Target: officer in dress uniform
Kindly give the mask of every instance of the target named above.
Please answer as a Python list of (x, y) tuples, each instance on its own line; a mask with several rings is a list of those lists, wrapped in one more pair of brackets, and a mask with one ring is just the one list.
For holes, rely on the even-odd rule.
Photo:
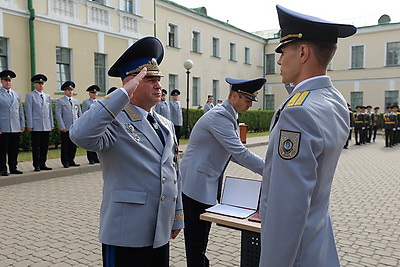
[(26, 95), (25, 100), (25, 111), (27, 127), (28, 131), (31, 133), (32, 147), (32, 155), (34, 171), (38, 172), (42, 170), (53, 170), (46, 165), (49, 142), (50, 131), (54, 128), (54, 122), (52, 108), (52, 100), (49, 94), (44, 93), (45, 82), (47, 82), (47, 77), (43, 74), (36, 74), (31, 78), (31, 82), (33, 82), (35, 89), (34, 91)]
[(365, 112), (367, 124), (366, 129), (367, 130), (366, 137), (366, 142), (369, 143), (371, 142), (372, 136), (373, 126), (372, 113), (371, 111), (372, 107), (371, 105), (367, 105), (366, 108), (366, 112)]
[(371, 116), (373, 132), (373, 141), (374, 143), (376, 139), (376, 135), (380, 118), (379, 109), (379, 107), (375, 107), (374, 110), (374, 111)]
[(214, 107), (213, 100), (213, 95), (208, 95), (207, 103), (205, 104), (204, 109), (204, 113), (208, 112), (210, 110)]
[(392, 107), (394, 118), (395, 116), (395, 126), (393, 129), (394, 133), (393, 136), (393, 144), (396, 145), (399, 143), (400, 135), (400, 116), (399, 109), (398, 105), (393, 105)]
[[(349, 132), (349, 113), (345, 98), (333, 86), (326, 69), (336, 50), (338, 37), (349, 37), (357, 31), (353, 25), (338, 24), (295, 12), (278, 5), (277, 9), (281, 32), (280, 45), (274, 50), (281, 54), (277, 62), (281, 66), (282, 84), (293, 83), (294, 87), (288, 98), (276, 112), (271, 123), (269, 143), (264, 167), (260, 205), (261, 231), (261, 251), (260, 266), (277, 266), (281, 267), (304, 266), (313, 266), (336, 267), (339, 263), (329, 212), (329, 203), (330, 191), (336, 166)], [(331, 112), (325, 112), (328, 106)]]
[[(97, 97), (99, 90), (100, 92), (100, 87), (96, 85), (90, 85), (86, 90), (89, 94), (89, 99), (83, 101), (82, 106), (82, 113), (83, 113), (90, 109), (91, 105), (97, 102)], [(96, 152), (91, 151), (87, 151), (87, 158), (90, 164), (100, 163)]]
[(75, 83), (71, 81), (67, 81), (60, 87), (64, 92), (65, 96), (57, 100), (56, 105), (56, 117), (61, 134), (61, 162), (64, 168), (75, 167), (81, 166), (75, 162), (74, 160), (75, 158), (77, 146), (71, 141), (69, 134), (69, 130), (71, 126), (82, 114), (80, 104), (78, 100), (72, 97), (74, 88), (75, 88)]
[(154, 108), (157, 113), (161, 115), (170, 120), (170, 104), (166, 101), (167, 91), (168, 90), (162, 89), (162, 92), (161, 101), (156, 104)]
[(396, 122), (396, 118), (393, 113), (392, 110), (392, 106), (387, 106), (387, 111), (383, 116), (384, 125), (383, 128), (385, 132), (385, 147), (393, 147), (394, 143), (394, 130)]
[(351, 140), (352, 132), (353, 127), (354, 129), (354, 116), (352, 110), (350, 106), (351, 105), (347, 103), (348, 108), (349, 112), (350, 124), (350, 128), (348, 137), (345, 144), (343, 148), (346, 149), (348, 149), (348, 145), (350, 140)]
[(252, 106), (252, 102), (257, 100), (257, 92), (267, 80), (263, 78), (251, 80), (241, 80), (226, 78), (226, 82), (231, 85), (231, 90), (227, 100), (220, 106), (215, 107), (201, 117), (196, 123), (191, 133), (188, 145), (181, 162), (181, 170), (183, 185), (183, 200), (185, 216), (185, 230), (184, 228), (187, 266), (209, 266), (209, 262), (205, 254), (211, 223), (200, 220), (199, 216), (208, 208), (215, 205), (221, 190), (224, 171), (231, 158), (239, 164), (261, 175), (264, 164), (263, 159), (249, 151), (240, 140), (237, 121), (239, 113), (244, 113)]
[(356, 106), (356, 112), (352, 115), (354, 115), (354, 123), (355, 137), (356, 145), (361, 145), (363, 141), (363, 134), (364, 120), (364, 116), (361, 111), (361, 106)]
[(0, 78), (2, 87), (0, 90), (0, 176), (9, 176), (6, 163), (7, 162), (11, 174), (22, 174), (23, 172), (17, 169), (17, 161), (19, 149), (19, 145), (20, 133), (25, 130), (25, 122), (23, 109), (20, 94), (13, 90), (12, 89), (12, 79), (16, 77), (16, 74), (11, 70), (5, 70), (0, 73)]
[(71, 128), (71, 138), (80, 147), (97, 152), (101, 162), (104, 183), (102, 203), (100, 213), (100, 231), (99, 238), (103, 248), (103, 266), (120, 266), (165, 267), (169, 266), (169, 240), (176, 237), (183, 227), (183, 215), (181, 195), (181, 181), (178, 166), (178, 147), (172, 123), (155, 112), (152, 107), (161, 100), (161, 74), (159, 67), (164, 55), (163, 44), (155, 37), (145, 37), (133, 44), (111, 67), (108, 74), (113, 77), (121, 77), (123, 85), (91, 107)]
[(171, 95), (173, 99), (170, 103), (170, 118), (173, 124), (174, 124), (175, 132), (178, 141), (178, 145), (181, 137), (181, 128), (183, 124), (182, 108), (179, 99), (180, 91), (177, 89), (175, 89), (171, 91)]

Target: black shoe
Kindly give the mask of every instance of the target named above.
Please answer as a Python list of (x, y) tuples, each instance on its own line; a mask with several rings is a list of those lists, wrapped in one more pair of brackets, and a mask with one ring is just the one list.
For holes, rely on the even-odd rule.
[(71, 167), (78, 167), (81, 165), (79, 164), (74, 163), (69, 165)]
[(37, 172), (38, 172), (42, 169), (39, 167), (34, 167), (34, 171)]
[(100, 163), (100, 161), (99, 160), (95, 160), (94, 163)]
[(63, 164), (64, 169), (65, 168), (69, 168), (69, 165), (67, 164)]
[(94, 161), (90, 161), (89, 164), (92, 165), (96, 163)]
[(10, 174), (6, 171), (2, 171), (0, 174), (2, 176), (7, 176)]
[(14, 169), (16, 170), (10, 170), (10, 173), (13, 174), (23, 174), (23, 172), (18, 170), (19, 169)]
[(52, 168), (48, 167), (45, 165), (46, 166), (42, 166), (41, 165), (40, 170), (52, 170)]

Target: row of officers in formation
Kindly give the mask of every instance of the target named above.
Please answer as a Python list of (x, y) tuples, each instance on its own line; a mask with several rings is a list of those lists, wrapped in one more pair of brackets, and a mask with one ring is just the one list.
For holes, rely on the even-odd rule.
[[(46, 165), (49, 143), (50, 132), (54, 127), (54, 123), (52, 105), (53, 100), (50, 95), (44, 92), (45, 83), (47, 82), (47, 77), (43, 74), (34, 75), (31, 80), (35, 88), (32, 92), (27, 94), (25, 100), (25, 106), (23, 107), (20, 94), (12, 89), (12, 79), (16, 78), (16, 74), (11, 70), (3, 70), (0, 74), (1, 85), (0, 96), (0, 176), (7, 176), (10, 174), (22, 174), (23, 172), (17, 169), (20, 137), (20, 133), (27, 130), (31, 133), (32, 156), (34, 171), (38, 172), (42, 170), (53, 170)], [(75, 162), (75, 158), (77, 147), (69, 138), (69, 129), (73, 123), (97, 101), (97, 96), (100, 89), (98, 85), (91, 85), (86, 90), (89, 95), (89, 99), (83, 101), (82, 106), (78, 100), (73, 97), (73, 91), (76, 84), (72, 81), (68, 81), (62, 84), (61, 89), (65, 95), (56, 101), (55, 115), (61, 135), (61, 162), (64, 168), (81, 166)], [(180, 135), (180, 129), (183, 124), (181, 105), (179, 101), (180, 91), (176, 89), (171, 92), (174, 100), (168, 104), (168, 114), (164, 113), (164, 108), (158, 104), (156, 108), (158, 112), (172, 121), (174, 125), (176, 135), (179, 141)], [(100, 163), (96, 152), (87, 151), (87, 158), (90, 164)], [(107, 91), (107, 95), (118, 88), (112, 87)], [(167, 93), (163, 88), (163, 93)]]
[(352, 129), (354, 129), (355, 145), (362, 145), (368, 143), (375, 142), (378, 128), (382, 125), (382, 133), (385, 139), (385, 147), (392, 147), (396, 145), (400, 142), (400, 114), (398, 105), (388, 105), (386, 109), (386, 113), (380, 114), (379, 111), (380, 107), (375, 107), (372, 112), (372, 106), (368, 105), (369, 106), (357, 106), (356, 111), (352, 111), (349, 105), (350, 124), (351, 128), (348, 140), (345, 144), (344, 148), (347, 149), (352, 135)]

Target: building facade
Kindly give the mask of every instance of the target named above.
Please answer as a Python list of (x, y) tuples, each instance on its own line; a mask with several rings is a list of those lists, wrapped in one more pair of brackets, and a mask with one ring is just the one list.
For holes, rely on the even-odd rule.
[[(273, 51), (279, 41), (279, 32), (266, 37), (244, 31), (229, 24), (207, 16), (206, 8), (191, 9), (166, 0), (0, 0), (0, 70), (11, 69), (16, 72), (17, 77), (13, 82), (13, 89), (24, 95), (33, 89), (29, 78), (38, 72), (47, 75), (46, 91), (55, 99), (61, 97), (60, 85), (69, 79), (76, 82), (75, 97), (82, 101), (87, 98), (86, 88), (93, 84), (99, 85), (102, 91), (99, 95), (104, 95), (108, 88), (121, 85), (120, 79), (107, 77), (107, 70), (126, 49), (137, 40), (145, 36), (157, 36), (165, 46), (165, 55), (161, 68), (164, 75), (162, 82), (164, 88), (169, 92), (175, 89), (180, 89), (182, 106), (186, 106), (186, 96), (189, 92), (189, 108), (203, 107), (209, 94), (214, 95), (214, 101), (227, 98), (229, 87), (224, 78), (229, 77), (243, 79), (265, 77), (269, 80), (251, 109), (276, 109), (287, 96), (279, 74), (279, 67), (276, 63), (279, 55)], [(398, 103), (400, 83), (400, 23), (385, 23), (357, 29), (358, 33), (353, 37), (339, 40), (337, 53), (331, 63), (328, 72), (334, 84), (343, 94), (352, 107), (359, 105), (385, 106)], [(183, 67), (186, 60), (191, 60), (194, 66), (188, 71)]]
[[(334, 85), (344, 96), (353, 109), (358, 105), (364, 105), (379, 106), (382, 113), (387, 105), (399, 104), (400, 76), (400, 23), (384, 23), (371, 26), (358, 28), (357, 34), (349, 38), (339, 39), (337, 51), (328, 68), (328, 74), (331, 78)], [(265, 103), (265, 109), (276, 109), (284, 100), (288, 96), (281, 83), (281, 78), (279, 74), (279, 67), (276, 63), (280, 55), (273, 52), (279, 41), (279, 38), (269, 38), (266, 50), (266, 76), (269, 80), (266, 86)]]

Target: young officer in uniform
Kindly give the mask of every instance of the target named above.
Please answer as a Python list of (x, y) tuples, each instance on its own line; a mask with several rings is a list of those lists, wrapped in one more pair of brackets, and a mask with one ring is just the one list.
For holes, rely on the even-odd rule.
[[(90, 85), (86, 90), (89, 94), (89, 99), (83, 101), (82, 106), (82, 113), (83, 113), (90, 109), (91, 105), (97, 102), (97, 97), (98, 93), (100, 90), (99, 86), (95, 85)], [(87, 158), (90, 164), (100, 163), (96, 152), (91, 151), (87, 151)]]
[(225, 78), (231, 86), (231, 90), (227, 100), (220, 106), (216, 106), (202, 116), (195, 125), (191, 133), (188, 145), (181, 162), (181, 170), (183, 185), (183, 200), (185, 216), (185, 226), (184, 230), (187, 266), (209, 266), (209, 261), (205, 255), (211, 223), (200, 220), (199, 216), (208, 208), (216, 204), (221, 192), (223, 174), (227, 165), (231, 159), (241, 165), (261, 175), (264, 164), (264, 160), (250, 151), (241, 143), (238, 131), (238, 114), (246, 112), (252, 105), (252, 101), (256, 101), (257, 92), (267, 80), (263, 78), (251, 80), (240, 80)]
[(77, 167), (81, 165), (74, 162), (75, 158), (77, 146), (71, 141), (69, 134), (69, 130), (71, 126), (81, 115), (81, 109), (80, 104), (78, 100), (72, 97), (74, 88), (75, 88), (75, 83), (71, 81), (67, 81), (60, 87), (64, 92), (65, 96), (57, 100), (56, 105), (56, 117), (61, 134), (61, 162), (64, 168), (68, 168), (71, 166)]
[(178, 145), (181, 135), (181, 128), (183, 124), (182, 108), (179, 99), (180, 91), (176, 89), (175, 89), (171, 91), (171, 95), (173, 99), (173, 100), (170, 104), (170, 111), (171, 115), (170, 118), (173, 124), (174, 124), (175, 132), (178, 141)]
[(159, 67), (165, 52), (160, 41), (153, 37), (145, 37), (133, 44), (111, 67), (108, 74), (113, 77), (121, 77), (123, 85), (91, 107), (71, 128), (71, 139), (81, 147), (98, 153), (101, 162), (104, 182), (102, 203), (100, 213), (100, 231), (99, 238), (103, 248), (103, 266), (118, 266), (165, 267), (169, 266), (169, 240), (176, 237), (183, 227), (183, 216), (181, 196), (181, 183), (178, 169), (177, 144), (172, 123), (155, 112), (152, 108), (161, 98), (161, 74)]
[(340, 266), (333, 234), (332, 226), (328, 209), (331, 185), (337, 163), (349, 133), (349, 116), (347, 104), (340, 92), (334, 88), (330, 79), (327, 75), (327, 67), (337, 48), (337, 38), (351, 36), (357, 31), (353, 25), (338, 24), (295, 12), (278, 5), (277, 9), (281, 32), (280, 43), (275, 51), (281, 54), (277, 62), (281, 67), (282, 83), (293, 83), (294, 88), (285, 102), (276, 112), (271, 123), (269, 142), (264, 168), (260, 206), (261, 230), (261, 253), (260, 266), (277, 266), (281, 267), (304, 266), (318, 266), (331, 267)]
[(11, 89), (12, 85), (12, 79), (16, 77), (16, 74), (11, 70), (5, 70), (0, 73), (0, 78), (2, 87), (0, 90), (0, 164), (0, 176), (9, 176), (6, 163), (8, 158), (8, 166), (11, 174), (22, 174), (23, 172), (17, 169), (20, 133), (25, 130), (25, 122), (23, 109), (20, 94)]
[(52, 100), (49, 94), (44, 93), (44, 85), (48, 78), (43, 74), (38, 74), (31, 77), (31, 82), (33, 82), (35, 89), (34, 91), (26, 95), (25, 102), (25, 109), (27, 128), (31, 134), (32, 146), (32, 155), (34, 171), (38, 172), (42, 170), (52, 170), (52, 168), (46, 166), (47, 157), (49, 142), (50, 131), (54, 128), (54, 124), (52, 108)]
[(168, 90), (162, 89), (162, 92), (161, 101), (156, 104), (154, 108), (157, 113), (161, 115), (170, 120), (170, 106), (168, 102), (166, 101), (167, 91)]
[(213, 100), (213, 95), (208, 95), (207, 103), (205, 104), (204, 109), (204, 113), (208, 112), (210, 110), (214, 107)]

